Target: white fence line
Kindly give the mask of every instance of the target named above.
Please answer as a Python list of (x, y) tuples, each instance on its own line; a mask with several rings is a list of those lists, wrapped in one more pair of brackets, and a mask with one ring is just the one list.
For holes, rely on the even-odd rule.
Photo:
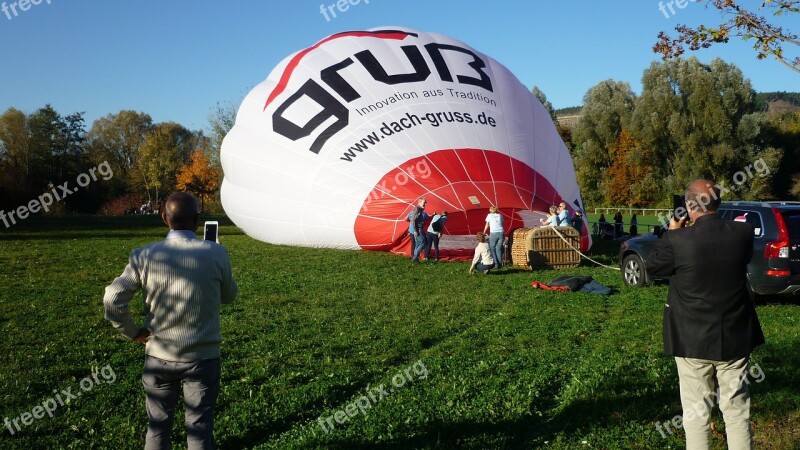
[[(652, 215), (657, 216), (659, 212), (668, 215), (672, 213), (672, 209), (660, 208), (644, 208), (622, 207), (610, 207), (608, 208), (594, 208), (594, 213), (602, 212), (604, 214), (610, 214), (617, 211), (626, 212), (629, 216), (635, 213), (643, 215)], [(651, 212), (653, 213), (646, 213)]]

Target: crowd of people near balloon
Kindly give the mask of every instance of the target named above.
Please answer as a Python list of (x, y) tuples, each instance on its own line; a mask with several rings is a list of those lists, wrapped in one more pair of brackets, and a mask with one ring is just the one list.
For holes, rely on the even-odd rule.
[[(421, 256), (428, 261), (439, 261), (439, 243), (447, 221), (448, 212), (444, 211), (430, 215), (425, 210), (428, 201), (423, 197), (418, 199), (416, 204), (406, 218), (409, 223), (409, 235), (411, 239), (411, 258), (412, 264), (419, 264)], [(483, 231), (476, 234), (475, 239), (477, 244), (469, 271), (472, 275), (475, 271), (486, 274), (491, 270), (502, 268), (504, 263), (505, 247), (507, 242), (503, 216), (496, 205), (491, 205), (486, 217)], [(583, 213), (578, 209), (571, 217), (566, 203), (562, 201), (557, 205), (550, 206), (546, 215), (547, 219), (540, 219), (541, 226), (565, 226), (575, 228), (580, 236), (583, 232)], [(600, 220), (605, 220), (603, 215)]]

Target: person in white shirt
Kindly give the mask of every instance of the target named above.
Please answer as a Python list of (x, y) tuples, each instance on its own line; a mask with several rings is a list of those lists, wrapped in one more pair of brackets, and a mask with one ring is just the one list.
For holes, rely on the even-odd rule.
[(495, 267), (495, 262), (491, 254), (489, 245), (486, 242), (486, 233), (477, 233), (476, 238), (478, 243), (475, 249), (474, 257), (468, 273), (473, 274), (475, 270), (476, 270), (484, 274), (488, 274), (489, 270)]
[(503, 244), (504, 238), (503, 217), (498, 211), (497, 207), (493, 205), (489, 209), (489, 213), (485, 220), (484, 234), (489, 233), (489, 248), (495, 265), (498, 269), (502, 267), (503, 259)]

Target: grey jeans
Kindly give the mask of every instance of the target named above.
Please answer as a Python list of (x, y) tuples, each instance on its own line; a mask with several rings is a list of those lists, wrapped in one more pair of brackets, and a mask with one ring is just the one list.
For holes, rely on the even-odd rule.
[(142, 381), (146, 397), (146, 404), (149, 421), (145, 447), (146, 450), (171, 449), (170, 440), (175, 411), (181, 385), (183, 389), (185, 409), (185, 424), (187, 432), (188, 450), (214, 448), (213, 433), (214, 408), (219, 391), (221, 367), (219, 358), (184, 362), (166, 361), (146, 354)]

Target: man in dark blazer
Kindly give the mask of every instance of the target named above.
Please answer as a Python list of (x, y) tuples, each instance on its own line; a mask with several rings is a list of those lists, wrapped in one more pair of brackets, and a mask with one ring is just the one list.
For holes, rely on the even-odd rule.
[(694, 226), (684, 228), (686, 216), (679, 220), (672, 218), (668, 229), (655, 249), (647, 266), (648, 274), (655, 276), (670, 276), (669, 291), (663, 319), (663, 338), (665, 353), (675, 357), (679, 376), (684, 428), (687, 440), (687, 449), (707, 449), (710, 445), (710, 413), (714, 403), (718, 403), (725, 420), (729, 449), (748, 449), (753, 447), (747, 374), (749, 356), (754, 348), (764, 342), (764, 336), (746, 285), (747, 265), (753, 253), (754, 228), (748, 223), (723, 221), (717, 213), (720, 202), (720, 191), (711, 180), (696, 180), (690, 184), (685, 193), (686, 210)]

